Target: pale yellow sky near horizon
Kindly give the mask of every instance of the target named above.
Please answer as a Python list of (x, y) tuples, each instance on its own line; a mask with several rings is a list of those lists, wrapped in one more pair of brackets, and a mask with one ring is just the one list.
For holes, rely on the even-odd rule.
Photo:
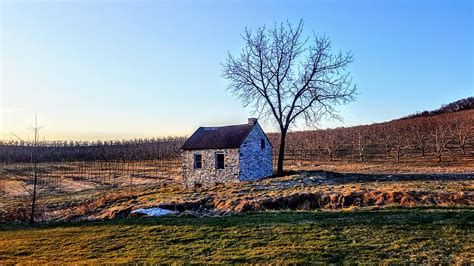
[[(37, 114), (38, 126), (43, 126), (40, 130), (40, 139), (48, 141), (78, 140), (85, 141), (108, 140), (116, 140), (140, 138), (149, 138), (175, 136), (190, 136), (199, 126), (221, 126), (247, 123), (247, 118), (256, 116), (250, 115), (237, 117), (232, 119), (218, 119), (214, 120), (206, 119), (198, 119), (190, 125), (182, 123), (178, 120), (169, 119), (165, 126), (158, 122), (156, 122), (154, 127), (151, 122), (145, 123), (139, 119), (130, 117), (126, 117), (118, 121), (113, 117), (102, 116), (99, 113), (92, 122), (87, 120), (87, 115), (78, 114), (72, 119), (66, 119), (59, 113), (54, 113), (42, 112)], [(8, 108), (0, 107), (0, 140), (18, 140), (17, 136), (23, 140), (28, 141), (33, 138), (33, 133), (28, 127), (34, 125), (35, 119), (35, 112), (31, 110), (26, 111), (19, 109)], [(259, 123), (266, 132), (277, 132), (277, 128), (269, 122), (259, 118)], [(343, 122), (327, 120), (329, 124), (340, 126), (352, 126)], [(308, 130), (303, 124), (293, 126), (291, 130)], [(79, 131), (74, 123), (80, 123), (88, 128), (82, 127)], [(136, 130), (122, 130), (123, 127), (132, 128), (136, 128)], [(101, 116), (103, 120), (99, 123), (94, 122)], [(64, 130), (57, 130), (63, 126)], [(68, 115), (72, 114), (69, 110)]]
[[(132, 133), (128, 133), (117, 131), (94, 132), (94, 129), (86, 129), (80, 132), (68, 131), (66, 130), (62, 132), (49, 128), (48, 125), (54, 123), (54, 117), (52, 122), (46, 121), (39, 116), (38, 117), (38, 126), (43, 126), (40, 130), (40, 139), (48, 141), (61, 141), (65, 140), (84, 141), (109, 140), (116, 140), (140, 138), (150, 138), (176, 136), (190, 136), (199, 126), (222, 126), (236, 124), (243, 124), (247, 122), (247, 118), (243, 118), (238, 120), (226, 122), (211, 122), (200, 124), (195, 123), (195, 126), (190, 129), (183, 131), (173, 130), (173, 126), (166, 130), (158, 129)], [(2, 110), (0, 129), (0, 140), (8, 141), (9, 140), (18, 140), (17, 136), (23, 140), (28, 141), (33, 138), (33, 132), (27, 127), (34, 125), (34, 116), (25, 115), (21, 116), (22, 120), (17, 120), (16, 123), (9, 124), (10, 131), (4, 125), (5, 122), (9, 123), (13, 122), (4, 119), (8, 113)], [(278, 131), (272, 126), (269, 126), (267, 121), (258, 120), (259, 122), (266, 132), (274, 132)], [(128, 124), (130, 127), (135, 121), (124, 121), (124, 125)], [(305, 129), (301, 127), (294, 127), (293, 130), (301, 130)]]

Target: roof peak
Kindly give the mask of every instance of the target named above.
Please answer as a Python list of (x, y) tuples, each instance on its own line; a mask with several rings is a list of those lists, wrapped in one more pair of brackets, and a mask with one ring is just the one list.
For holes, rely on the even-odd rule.
[(232, 127), (249, 126), (253, 126), (255, 125), (245, 124), (235, 124), (237, 125), (232, 125), (216, 126), (203, 126), (199, 128), (208, 129), (216, 129), (228, 127)]
[(257, 118), (250, 117), (249, 119), (248, 117), (248, 123), (246, 124), (237, 124), (233, 125), (215, 126), (203, 126), (199, 128), (208, 129), (214, 129), (228, 127), (245, 126), (253, 126), (259, 123)]
[(251, 125), (247, 124), (240, 124), (238, 125), (231, 125), (216, 127), (199, 127), (181, 147), (184, 150), (214, 149), (220, 149), (239, 148), (240, 146), (249, 134), (252, 131), (256, 124)]

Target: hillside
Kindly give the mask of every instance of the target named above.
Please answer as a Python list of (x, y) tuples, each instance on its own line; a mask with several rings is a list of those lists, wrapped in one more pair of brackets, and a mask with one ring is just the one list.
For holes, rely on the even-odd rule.
[(429, 111), (423, 111), (403, 117), (402, 119), (406, 119), (418, 117), (425, 117), (438, 115), (443, 114), (451, 113), (474, 109), (474, 97), (469, 97), (447, 104), (443, 105), (439, 108), (435, 110)]
[[(368, 125), (321, 130), (299, 131), (291, 132), (287, 138), (287, 147), (286, 158), (287, 164), (292, 165), (296, 163), (302, 164), (312, 162), (361, 162), (383, 163), (392, 162), (396, 163), (409, 162), (432, 163), (458, 163), (462, 165), (474, 165), (474, 110), (466, 110), (457, 112), (441, 114), (435, 116), (415, 117)], [(274, 145), (276, 153), (278, 150), (279, 133), (270, 133), (269, 137)]]

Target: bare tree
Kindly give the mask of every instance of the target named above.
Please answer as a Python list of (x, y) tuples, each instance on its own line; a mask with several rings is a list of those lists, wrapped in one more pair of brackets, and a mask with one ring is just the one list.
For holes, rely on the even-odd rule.
[(406, 136), (402, 135), (403, 129), (399, 129), (395, 134), (393, 141), (393, 153), (392, 155), (395, 159), (397, 163), (400, 163), (400, 158), (406, 155), (406, 151), (410, 146), (406, 142)]
[(400, 123), (401, 122), (396, 122), (396, 123), (392, 125), (392, 139), (390, 140), (392, 147), (392, 151), (391, 155), (395, 160), (398, 164), (400, 162), (400, 158), (406, 155), (406, 152), (409, 147), (410, 149), (409, 137), (408, 132), (408, 128), (407, 126)]
[(337, 151), (341, 148), (343, 139), (338, 130), (325, 130), (325, 134), (321, 137), (324, 142), (323, 146), (326, 151), (330, 161), (333, 161), (336, 156), (337, 156)]
[(422, 120), (418, 120), (420, 121), (414, 121), (411, 126), (410, 124), (412, 140), (415, 145), (420, 151), (422, 156), (424, 157), (428, 146), (428, 140), (429, 128), (427, 125), (426, 121)]
[(456, 141), (457, 142), (462, 153), (464, 156), (466, 153), (466, 145), (468, 140), (470, 136), (470, 134), (474, 127), (471, 123), (470, 121), (463, 121), (459, 119), (452, 122), (450, 126), (450, 131), (451, 135), (455, 137)]
[(394, 129), (393, 125), (387, 124), (381, 124), (376, 127), (377, 131), (376, 135), (379, 137), (378, 142), (383, 145), (383, 149), (387, 158), (390, 158), (393, 147)]
[(31, 159), (32, 157), (33, 169), (33, 190), (32, 195), (31, 214), (29, 223), (34, 223), (35, 221), (35, 213), (37, 192), (38, 174), (37, 164), (38, 162), (38, 153), (37, 149), (39, 137), (39, 129), (42, 127), (38, 127), (36, 114), (35, 117), (35, 123), (34, 127), (32, 126), (28, 127), (34, 132), (34, 138), (32, 154)]
[(356, 133), (354, 145), (354, 147), (357, 152), (359, 159), (360, 162), (364, 162), (364, 158), (366, 153), (366, 148), (368, 143), (368, 139), (369, 135), (366, 128), (359, 128)]
[[(30, 194), (31, 198), (31, 212), (30, 216), (29, 223), (34, 223), (35, 221), (36, 201), (37, 197), (38, 175), (38, 158), (40, 155), (38, 151), (39, 133), (40, 127), (38, 127), (37, 121), (37, 117), (35, 114), (35, 125), (27, 127), (34, 132), (34, 138), (29, 150), (30, 152), (30, 161), (32, 165), (33, 189), (32, 191), (25, 186), (24, 185), (24, 189)], [(26, 142), (16, 135), (12, 133), (22, 144)]]
[(331, 41), (326, 37), (313, 34), (313, 38), (303, 38), (303, 21), (295, 27), (289, 23), (277, 25), (270, 29), (263, 27), (259, 28), (254, 32), (246, 28), (243, 38), (246, 46), (236, 58), (229, 53), (226, 61), (223, 65), (223, 77), (229, 80), (229, 89), (236, 96), (242, 100), (244, 106), (253, 105), (255, 112), (266, 118), (270, 118), (278, 124), (280, 135), (277, 174), (282, 174), (286, 140), (289, 128), (300, 118), (304, 120), (307, 125), (315, 125), (324, 116), (338, 118), (335, 108), (336, 105), (355, 100), (356, 86), (352, 85), (352, 78), (346, 68), (353, 60), (351, 53), (331, 52)]
[[(31, 196), (31, 212), (30, 216), (29, 223), (35, 223), (35, 216), (37, 195), (38, 175), (38, 160), (39, 154), (38, 150), (39, 134), (39, 130), (42, 128), (38, 126), (37, 120), (37, 116), (35, 114), (35, 125), (27, 127), (34, 132), (34, 139), (32, 143), (32, 147), (30, 155), (32, 167), (33, 185), (33, 191), (26, 189)], [(24, 141), (14, 134), (14, 136), (23, 142)]]
[(448, 133), (449, 133), (447, 126), (441, 121), (437, 122), (435, 122), (434, 129), (434, 131), (432, 135), (433, 139), (433, 143), (435, 150), (435, 154), (438, 159), (438, 163), (442, 161), (442, 155), (445, 150), (447, 150), (447, 145), (449, 144), (450, 140)]

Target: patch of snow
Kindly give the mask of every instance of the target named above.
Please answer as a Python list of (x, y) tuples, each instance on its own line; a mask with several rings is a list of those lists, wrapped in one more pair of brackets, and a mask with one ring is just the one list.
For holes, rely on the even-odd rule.
[(167, 210), (156, 207), (154, 208), (148, 208), (146, 209), (142, 208), (132, 211), (132, 213), (141, 213), (150, 216), (160, 216), (177, 213), (175, 211)]

